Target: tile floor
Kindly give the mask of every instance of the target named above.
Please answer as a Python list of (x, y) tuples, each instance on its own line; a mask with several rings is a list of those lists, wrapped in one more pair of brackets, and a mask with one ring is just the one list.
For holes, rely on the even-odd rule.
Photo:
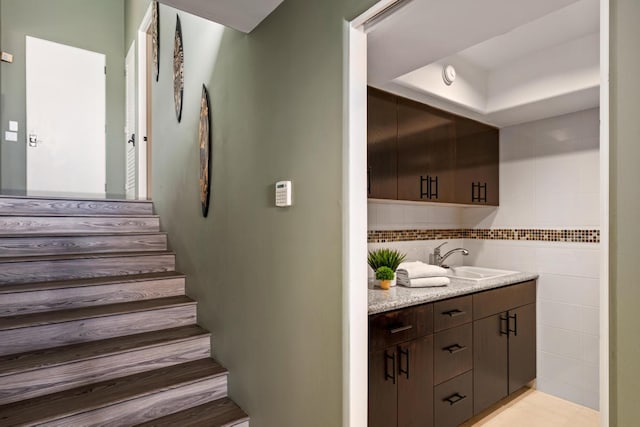
[(594, 410), (541, 392), (533, 389), (525, 389), (507, 402), (496, 405), (461, 426), (466, 427), (484, 426), (490, 427), (599, 427), (599, 413)]

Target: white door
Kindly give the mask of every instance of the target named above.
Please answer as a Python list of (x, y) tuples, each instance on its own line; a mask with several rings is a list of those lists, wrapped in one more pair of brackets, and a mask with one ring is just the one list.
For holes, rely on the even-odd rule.
[(31, 193), (43, 192), (76, 193), (104, 196), (106, 188), (106, 92), (105, 55), (69, 46), (27, 36), (26, 41), (26, 88), (27, 122), (27, 190)]
[(126, 121), (125, 130), (126, 152), (126, 195), (127, 199), (132, 199), (136, 197), (136, 144), (138, 144), (137, 137), (135, 133), (136, 125), (135, 113), (136, 97), (135, 70), (135, 41), (131, 46), (126, 57), (125, 67), (126, 85)]

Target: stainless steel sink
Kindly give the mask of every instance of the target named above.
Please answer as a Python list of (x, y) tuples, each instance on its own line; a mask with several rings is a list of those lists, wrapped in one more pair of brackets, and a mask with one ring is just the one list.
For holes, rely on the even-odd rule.
[(480, 282), (489, 280), (508, 275), (518, 273), (513, 271), (471, 266), (460, 266), (458, 267), (451, 267), (449, 275), (450, 277), (459, 279), (472, 281), (480, 283)]

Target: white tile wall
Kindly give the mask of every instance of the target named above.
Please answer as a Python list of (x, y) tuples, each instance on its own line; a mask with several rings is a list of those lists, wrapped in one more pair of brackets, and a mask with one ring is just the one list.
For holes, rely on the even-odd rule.
[[(369, 230), (443, 228), (599, 228), (599, 120), (597, 108), (567, 115), (500, 129), (500, 207), (468, 207), (467, 208), (388, 202), (369, 202)], [(538, 376), (537, 385), (540, 390), (597, 409), (599, 400), (599, 244), (588, 244), (512, 241), (452, 240), (448, 248), (463, 246), (471, 250), (468, 258), (458, 255), (451, 260), (452, 264), (474, 265), (538, 273)], [(406, 252), (410, 260), (428, 260), (428, 254), (443, 241), (422, 241), (369, 244), (369, 248), (390, 247)]]
[[(467, 208), (462, 211), (463, 227), (476, 228), (599, 228), (599, 178), (598, 109), (594, 109), (567, 115), (501, 129), (500, 152), (500, 206), (496, 208)], [(548, 393), (597, 409), (599, 400), (599, 245), (595, 244), (466, 240), (465, 245), (471, 252), (465, 264), (535, 272), (540, 275), (538, 283), (538, 388)]]
[(460, 228), (462, 225), (462, 213), (464, 208), (453, 206), (442, 206), (422, 203), (369, 201), (368, 206), (368, 230), (375, 230), (427, 229), (439, 229)]

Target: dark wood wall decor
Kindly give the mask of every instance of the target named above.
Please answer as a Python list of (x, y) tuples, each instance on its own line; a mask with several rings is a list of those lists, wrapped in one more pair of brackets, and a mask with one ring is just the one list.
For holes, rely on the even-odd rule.
[(159, 79), (159, 65), (160, 57), (159, 59), (160, 39), (160, 30), (159, 7), (159, 2), (156, 0), (154, 0), (152, 6), (152, 23), (151, 27), (152, 45), (152, 49), (153, 69), (155, 80), (158, 81)]
[(210, 190), (210, 170), (211, 148), (211, 127), (209, 94), (205, 85), (203, 85), (202, 89), (201, 108), (200, 112), (199, 135), (200, 161), (200, 177), (199, 181), (200, 187), (200, 196), (203, 216), (207, 217), (209, 208)]
[(181, 121), (184, 84), (184, 57), (182, 33), (179, 15), (176, 15), (176, 26), (174, 44), (174, 56), (173, 60), (174, 70), (174, 96), (176, 116), (179, 123)]

